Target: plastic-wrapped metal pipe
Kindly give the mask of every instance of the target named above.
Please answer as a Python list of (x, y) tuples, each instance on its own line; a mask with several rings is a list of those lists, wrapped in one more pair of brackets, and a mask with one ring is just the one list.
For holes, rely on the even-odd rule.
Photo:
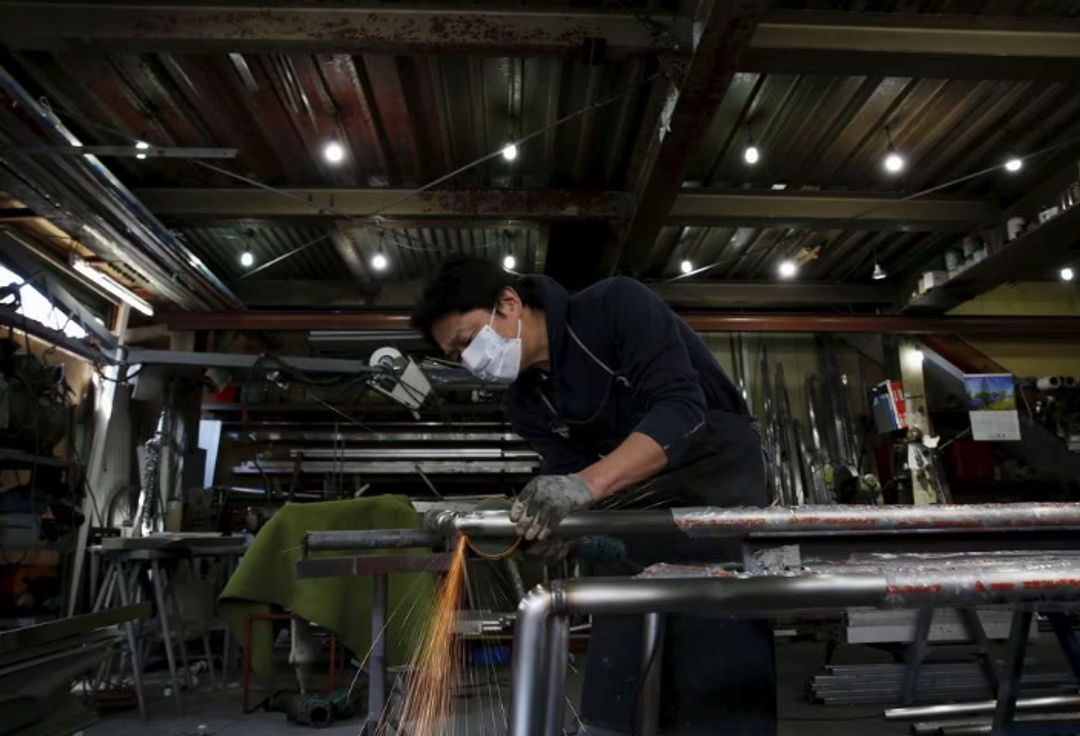
[(536, 656), (543, 648), (550, 617), (577, 614), (631, 614), (685, 612), (721, 612), (756, 613), (787, 610), (815, 610), (862, 606), (889, 608), (916, 608), (1017, 602), (1032, 603), (1049, 601), (1072, 602), (1080, 600), (1080, 563), (1011, 566), (1003, 570), (954, 566), (913, 575), (910, 568), (892, 571), (782, 576), (666, 577), (646, 578), (588, 579), (565, 581), (552, 588), (538, 586), (523, 599), (518, 610), (513, 666), (513, 687), (509, 736), (527, 736), (544, 732), (545, 661), (553, 658)]
[[(759, 508), (721, 508), (707, 507), (655, 510), (588, 511), (570, 515), (557, 527), (556, 534), (568, 538), (599, 534), (620, 535), (665, 534), (682, 533), (692, 537), (737, 536), (763, 532), (855, 532), (918, 533), (944, 531), (979, 531), (1039, 529), (1080, 529), (1080, 503), (1011, 504), (903, 506), (837, 505)], [(440, 535), (450, 535), (459, 532), (475, 537), (515, 538), (515, 526), (505, 511), (483, 511), (464, 513), (446, 511), (424, 517), (430, 531), (426, 537), (422, 530), (372, 530), (312, 532), (307, 535), (308, 549), (367, 549), (389, 547), (432, 546)]]

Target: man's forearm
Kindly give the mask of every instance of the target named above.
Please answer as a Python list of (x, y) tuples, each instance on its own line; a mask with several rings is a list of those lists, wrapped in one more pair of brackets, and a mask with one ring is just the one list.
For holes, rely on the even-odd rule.
[(669, 460), (664, 450), (655, 440), (645, 434), (634, 432), (629, 435), (615, 450), (599, 461), (581, 471), (579, 475), (588, 483), (597, 499), (603, 498), (651, 477), (665, 468)]

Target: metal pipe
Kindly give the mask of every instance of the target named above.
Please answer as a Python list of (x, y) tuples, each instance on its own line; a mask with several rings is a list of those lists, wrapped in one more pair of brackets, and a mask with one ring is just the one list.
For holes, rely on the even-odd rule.
[(565, 615), (555, 615), (549, 619), (546, 657), (547, 679), (544, 721), (546, 725), (545, 736), (561, 736), (564, 732), (565, 709), (564, 705), (569, 635), (569, 617)]
[[(857, 532), (924, 534), (937, 532), (1043, 530), (1080, 529), (1080, 503), (1033, 503), (1029, 504), (1008, 504), (905, 506), (840, 505), (760, 508), (722, 508), (704, 507), (663, 510), (625, 510), (589, 511), (572, 514), (561, 522), (556, 533), (567, 538), (599, 534), (669, 534), (680, 531), (691, 537), (734, 536), (762, 533)], [(459, 532), (474, 537), (517, 537), (516, 527), (505, 511), (458, 512), (447, 510), (425, 519), (425, 525), (438, 534), (449, 535)], [(330, 532), (310, 532), (307, 537), (309, 549), (359, 549), (397, 546), (392, 538), (395, 532), (415, 533), (419, 530), (359, 530)], [(432, 546), (436, 537), (430, 537), (409, 546)]]
[(385, 709), (386, 696), (387, 662), (387, 650), (385, 626), (388, 592), (388, 575), (382, 574), (372, 576), (372, 584), (371, 633), (372, 637), (371, 656), (368, 673), (369, 677), (368, 706), (366, 721), (373, 734)]
[(514, 684), (511, 700), (510, 736), (527, 736), (544, 732), (543, 713), (539, 695), (542, 683), (549, 682), (542, 670), (549, 657), (535, 656), (544, 650), (543, 638), (551, 614), (631, 614), (688, 612), (737, 612), (741, 614), (771, 611), (840, 608), (854, 606), (919, 608), (929, 606), (953, 606), (972, 603), (1029, 603), (1080, 599), (1080, 563), (1069, 563), (999, 571), (984, 568), (966, 569), (959, 565), (940, 571), (930, 570), (911, 586), (904, 586), (904, 572), (775, 576), (750, 576), (686, 578), (626, 578), (563, 581), (558, 602), (552, 590), (541, 585), (528, 594), (519, 605), (512, 667)]
[(658, 736), (660, 723), (661, 679), (664, 633), (664, 616), (658, 613), (650, 613), (643, 616), (642, 661), (639, 676), (639, 687), (635, 717), (636, 721), (634, 733), (638, 736)]
[[(903, 707), (887, 709), (884, 713), (886, 720), (906, 720), (948, 718), (993, 713), (997, 701), (991, 699), (964, 703), (951, 703), (925, 706)], [(1080, 708), (1080, 695), (1055, 695), (1040, 697), (1018, 699), (1016, 705), (1017, 710), (1035, 710)]]
[(304, 543), (307, 550), (313, 551), (332, 550), (397, 548), (417, 548), (430, 547), (440, 544), (443, 540), (442, 536), (434, 532), (423, 529), (375, 529), (358, 531), (313, 531), (306, 534)]

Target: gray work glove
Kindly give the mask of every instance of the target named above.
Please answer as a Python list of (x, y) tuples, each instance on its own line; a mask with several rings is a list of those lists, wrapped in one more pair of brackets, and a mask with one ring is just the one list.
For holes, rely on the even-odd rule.
[(548, 475), (535, 477), (527, 484), (511, 507), (509, 519), (517, 524), (517, 531), (527, 541), (547, 539), (562, 520), (569, 514), (590, 507), (595, 499), (590, 487), (579, 474), (566, 475)]

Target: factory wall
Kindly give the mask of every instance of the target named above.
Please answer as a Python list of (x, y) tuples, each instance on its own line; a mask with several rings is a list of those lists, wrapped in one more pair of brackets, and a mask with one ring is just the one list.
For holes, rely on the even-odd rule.
[[(747, 379), (752, 408), (756, 416), (761, 415), (761, 364), (763, 355), (767, 354), (770, 381), (774, 381), (777, 364), (782, 365), (792, 416), (806, 426), (808, 418), (805, 384), (807, 375), (820, 373), (814, 335), (802, 333), (778, 333), (772, 334), (748, 333), (743, 335)], [(884, 379), (883, 369), (842, 341), (836, 340), (835, 348), (841, 372), (848, 377), (847, 387), (852, 404), (853, 414), (857, 417), (868, 413), (865, 399), (866, 389)], [(734, 379), (733, 361), (730, 336), (726, 333), (703, 333), (702, 338), (712, 350), (726, 372)]]
[[(1019, 336), (997, 337), (978, 336), (967, 340), (971, 345), (1018, 376), (1070, 375), (1080, 377), (1080, 339), (1064, 337)], [(1080, 316), (1080, 289), (1076, 284), (1060, 282), (1022, 282), (1017, 284), (1001, 286), (952, 310), (951, 315), (1016, 316)]]

